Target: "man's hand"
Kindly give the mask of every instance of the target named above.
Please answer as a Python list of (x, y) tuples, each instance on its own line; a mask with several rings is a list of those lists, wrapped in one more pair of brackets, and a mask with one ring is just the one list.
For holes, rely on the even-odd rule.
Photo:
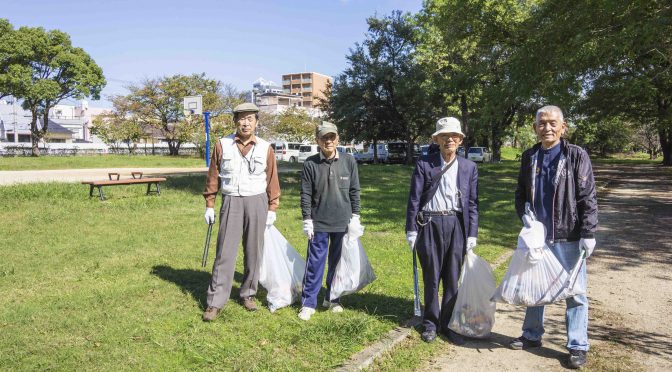
[(406, 233), (406, 238), (410, 248), (411, 253), (412, 253), (414, 248), (417, 237), (417, 231), (410, 231)]
[(590, 257), (596, 245), (596, 240), (593, 238), (581, 238), (579, 242), (579, 247), (585, 249), (586, 253), (586, 258)]
[(531, 228), (533, 220), (532, 217), (526, 214), (522, 216), (522, 221), (525, 227), (527, 228)]
[(467, 240), (467, 251), (471, 251), (473, 248), (477, 246), (477, 238), (475, 237), (468, 237)]
[(215, 213), (213, 208), (206, 208), (205, 214), (204, 218), (205, 217), (206, 224), (213, 224), (215, 220)]
[(273, 225), (276, 219), (276, 212), (268, 210), (267, 215), (266, 226), (269, 227)]
[(312, 219), (308, 219), (303, 221), (303, 231), (305, 236), (310, 240), (312, 240), (314, 236), (313, 223)]
[(360, 216), (356, 214), (352, 214), (351, 218), (348, 225), (348, 231), (354, 230), (359, 228), (361, 226), (360, 217)]

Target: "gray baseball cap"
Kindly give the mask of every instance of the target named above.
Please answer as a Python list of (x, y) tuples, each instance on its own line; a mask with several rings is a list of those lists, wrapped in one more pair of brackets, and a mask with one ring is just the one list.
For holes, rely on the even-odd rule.
[(316, 130), (316, 135), (319, 139), (320, 138), (330, 133), (338, 134), (336, 125), (330, 122), (324, 121), (322, 121), (320, 125), (319, 124)]
[(238, 113), (247, 112), (259, 112), (259, 109), (255, 104), (251, 103), (243, 103), (236, 106), (233, 111), (234, 114)]

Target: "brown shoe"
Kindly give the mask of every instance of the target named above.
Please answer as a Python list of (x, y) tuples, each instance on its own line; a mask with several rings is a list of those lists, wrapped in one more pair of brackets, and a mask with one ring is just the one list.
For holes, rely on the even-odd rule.
[(256, 302), (254, 297), (247, 297), (242, 299), (243, 306), (249, 311), (253, 312), (258, 310)]
[(202, 319), (207, 322), (213, 321), (219, 314), (221, 310), (220, 308), (212, 307), (208, 307), (204, 313)]

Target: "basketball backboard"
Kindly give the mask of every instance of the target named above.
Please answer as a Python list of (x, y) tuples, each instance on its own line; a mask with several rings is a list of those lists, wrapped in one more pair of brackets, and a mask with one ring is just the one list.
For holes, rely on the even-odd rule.
[(201, 115), (203, 111), (202, 102), (202, 96), (198, 95), (199, 96), (185, 96), (183, 103), (184, 111), (185, 115)]

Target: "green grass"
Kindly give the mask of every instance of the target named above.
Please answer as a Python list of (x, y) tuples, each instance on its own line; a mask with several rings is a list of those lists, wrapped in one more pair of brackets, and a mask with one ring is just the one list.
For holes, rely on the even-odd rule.
[[(342, 298), (347, 311), (337, 315), (320, 309), (308, 323), (298, 320), (296, 305), (271, 314), (266, 308), (248, 314), (235, 300), (229, 302), (215, 323), (202, 323), (201, 318), (215, 248), (211, 249), (208, 269), (199, 267), (206, 227), (203, 221), (202, 176), (171, 177), (162, 188), (162, 196), (143, 196), (143, 186), (120, 186), (106, 190), (107, 201), (89, 198), (84, 185), (62, 183), (0, 186), (0, 222), (3, 227), (0, 244), (0, 365), (6, 370), (115, 370), (122, 369), (185, 370), (220, 369), (266, 370), (322, 370), (334, 368), (413, 315), (412, 261), (404, 236), (404, 219), (411, 166), (372, 165), (360, 167), (362, 187), (362, 222), (367, 228), (362, 239), (378, 279), (359, 293)], [(490, 261), (514, 247), (519, 223), (512, 208), (517, 162), (479, 165), (481, 212), (478, 253)], [(282, 195), (276, 226), (303, 256), (306, 252), (299, 207), (299, 166), (281, 175)], [(436, 345), (425, 345), (415, 333), (380, 369), (406, 369), (442, 350)], [(237, 298), (242, 272), (242, 252), (239, 257), (232, 299)], [(258, 295), (266, 307), (264, 289)]]
[(146, 155), (148, 156), (136, 155), (132, 156), (126, 155), (109, 155), (71, 156), (42, 156), (37, 158), (29, 157), (0, 157), (0, 171), (68, 169), (111, 168), (116, 167), (120, 168), (131, 167), (205, 167), (205, 160), (191, 156), (180, 156), (176, 157), (157, 155)]

